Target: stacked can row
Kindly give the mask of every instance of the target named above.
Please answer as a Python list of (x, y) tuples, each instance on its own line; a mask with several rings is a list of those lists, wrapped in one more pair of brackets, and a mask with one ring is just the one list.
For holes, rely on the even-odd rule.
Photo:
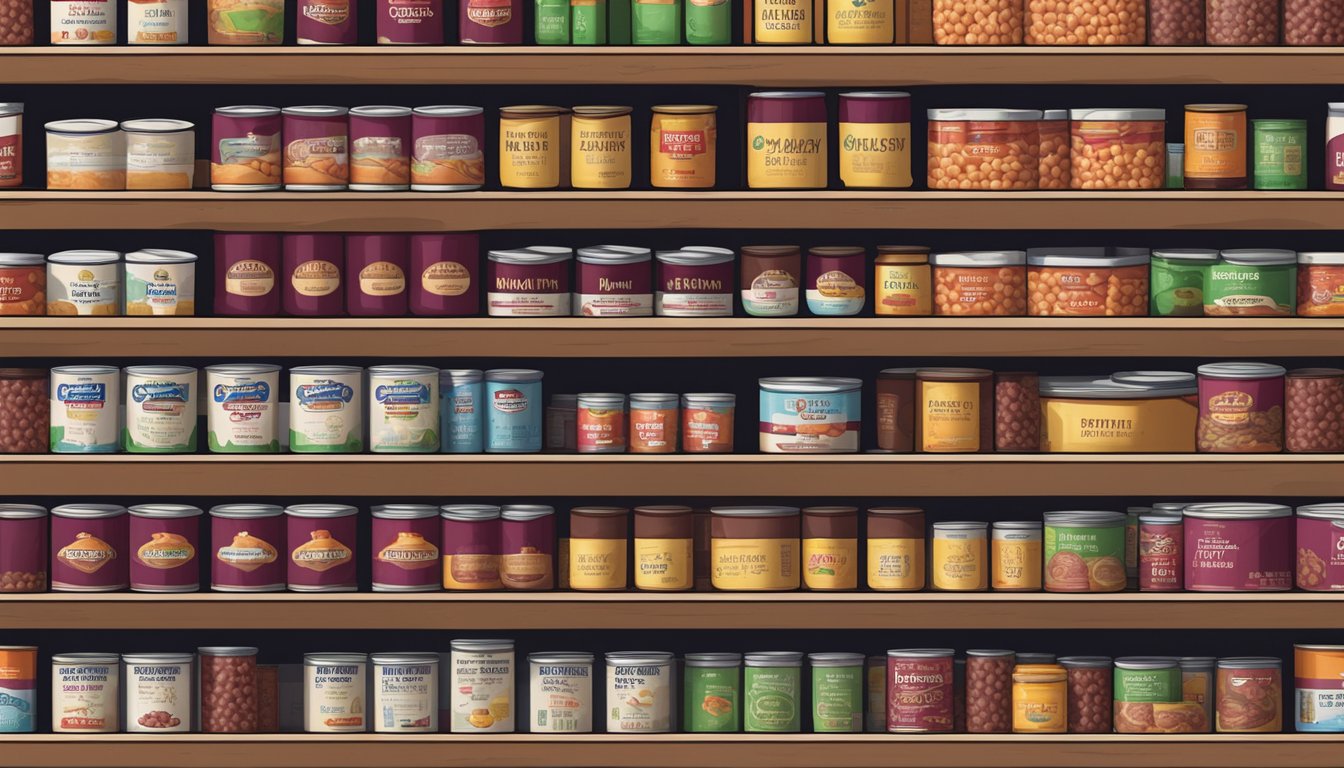
[[(775, 651), (687, 653), (682, 659), (666, 651), (619, 651), (598, 655), (586, 652), (528, 653), (526, 670), (519, 670), (513, 639), (451, 640), (449, 653), (308, 653), (299, 665), (262, 666), (255, 647), (202, 647), (195, 653), (65, 653), (52, 656), (52, 726), (55, 733), (262, 733), (296, 730), (312, 733), (594, 733), (856, 733), (870, 731), (897, 733), (1276, 733), (1283, 730), (1283, 660), (1272, 657), (1067, 656), (972, 648), (961, 659), (952, 648), (893, 649), (878, 657), (860, 653)], [(1294, 712), (1298, 732), (1344, 731), (1338, 676), (1344, 671), (1344, 646), (1295, 645)], [(5, 645), (0, 651), (11, 673), (0, 685), (0, 733), (35, 731), (37, 648)]]

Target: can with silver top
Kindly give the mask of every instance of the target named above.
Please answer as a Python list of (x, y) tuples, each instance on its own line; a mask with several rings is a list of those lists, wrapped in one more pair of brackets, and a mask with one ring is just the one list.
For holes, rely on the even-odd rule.
[(492, 250), (488, 252), (486, 281), (487, 315), (509, 317), (561, 317), (570, 315), (572, 299), (569, 264), (573, 259), (573, 250), (567, 247), (534, 246), (525, 248), (508, 250)]
[(604, 245), (579, 249), (575, 273), (576, 288), (572, 300), (572, 315), (585, 317), (648, 317), (653, 315), (653, 298), (651, 264), (651, 250), (643, 247)]
[(440, 422), (439, 369), (417, 365), (379, 365), (368, 368), (369, 446), (373, 453), (437, 453), (440, 447)]
[(304, 655), (304, 731), (310, 733), (346, 733), (367, 731), (367, 677), (368, 655), (360, 653), (309, 653)]
[(594, 654), (582, 652), (551, 652), (529, 654), (529, 731), (535, 733), (591, 733), (593, 729), (593, 686)]
[(607, 733), (668, 733), (673, 731), (676, 701), (675, 666), (672, 652), (644, 651), (609, 652), (604, 656), (607, 673)]
[(371, 655), (373, 700), (371, 709), (374, 733), (435, 733), (439, 732), (438, 709), (440, 656), (435, 653), (377, 653)]

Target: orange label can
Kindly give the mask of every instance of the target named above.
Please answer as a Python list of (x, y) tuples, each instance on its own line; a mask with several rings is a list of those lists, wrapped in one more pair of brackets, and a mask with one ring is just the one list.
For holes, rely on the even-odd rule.
[(1185, 157), (1184, 174), (1188, 188), (1237, 188), (1245, 185), (1247, 174), (1247, 114), (1245, 105), (1219, 104), (1187, 105), (1185, 117)]
[(578, 395), (577, 424), (577, 447), (579, 453), (624, 453), (627, 447), (626, 412), (625, 396), (617, 393), (593, 393)]
[(0, 733), (32, 733), (35, 729), (36, 650), (35, 646), (0, 646)]
[(674, 394), (632, 394), (630, 399), (629, 438), (630, 453), (657, 454), (675, 453), (677, 446), (678, 422), (678, 397)]
[(682, 449), (689, 453), (732, 453), (733, 443), (735, 409), (735, 395), (727, 393), (685, 394), (682, 399)]

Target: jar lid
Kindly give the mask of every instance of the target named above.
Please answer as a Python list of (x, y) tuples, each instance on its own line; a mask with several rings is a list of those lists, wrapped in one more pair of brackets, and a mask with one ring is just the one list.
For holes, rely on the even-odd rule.
[(439, 371), (436, 367), (402, 364), (372, 366), (368, 368), (369, 377), (383, 377), (437, 375)]
[(155, 519), (172, 519), (198, 517), (204, 514), (203, 510), (194, 506), (179, 504), (154, 503), (131, 506), (128, 510), (129, 514), (135, 517)]
[(120, 126), (116, 121), (101, 119), (69, 119), (49, 122), (44, 125), (45, 130), (50, 133), (74, 135), (94, 135), (114, 132), (119, 130)]
[(1335, 265), (1344, 264), (1344, 252), (1300, 252), (1298, 255), (1298, 264), (1322, 264)]
[(949, 648), (913, 648), (911, 649), (893, 649), (887, 651), (887, 657), (910, 658), (938, 658), (954, 656), (954, 650)]
[(256, 105), (234, 105), (230, 106), (217, 107), (214, 111), (217, 114), (233, 117), (266, 117), (278, 115), (282, 112), (279, 107)]
[(358, 653), (305, 653), (303, 657), (304, 666), (331, 665), (362, 665), (368, 662), (368, 654)]
[(120, 658), (127, 664), (140, 664), (144, 665), (167, 664), (187, 664), (194, 660), (194, 655), (189, 653), (137, 653), (135, 654), (125, 654)]
[(372, 518), (401, 520), (412, 519), (421, 519), (439, 517), (440, 511), (438, 507), (425, 504), (385, 504), (371, 507)]
[(376, 665), (437, 665), (441, 662), (438, 653), (402, 652), (400, 653), (377, 653), (369, 655), (369, 660)]
[(679, 401), (679, 395), (672, 393), (632, 393), (629, 397), (631, 408), (639, 407), (648, 408), (675, 408)]
[(633, 508), (636, 515), (645, 515), (661, 517), (687, 515), (692, 514), (694, 510), (690, 506), (674, 505), (646, 505)]
[(97, 665), (106, 665), (117, 664), (120, 658), (118, 654), (90, 652), (76, 653), (56, 654), (52, 656), (52, 664)]
[(1110, 511), (1050, 511), (1043, 514), (1044, 525), (1051, 527), (1117, 527), (1124, 526), (1127, 522), (1127, 515), (1123, 513)]
[(1217, 260), (1220, 251), (1212, 249), (1154, 249), (1151, 257), (1161, 259), (1211, 263)]
[(742, 654), (725, 652), (708, 652), (704, 653), (686, 653), (684, 659), (687, 667), (702, 667), (719, 668), (738, 667), (742, 662)]
[(648, 248), (633, 246), (606, 245), (581, 248), (578, 252), (578, 261), (582, 263), (604, 265), (618, 265), (640, 263), (650, 261), (652, 252)]
[(284, 514), (283, 507), (275, 505), (240, 503), (217, 505), (210, 508), (209, 512), (210, 516), (231, 519), (247, 519), (277, 517)]
[(1041, 396), (1080, 399), (1144, 399), (1158, 397), (1173, 397), (1193, 395), (1198, 393), (1194, 375), (1181, 372), (1168, 372), (1172, 375), (1167, 379), (1144, 381), (1120, 381), (1112, 377), (1098, 378), (1087, 376), (1073, 376), (1041, 377), (1040, 382)]
[(525, 265), (543, 265), (570, 261), (573, 257), (572, 249), (560, 247), (534, 246), (525, 248), (508, 250), (492, 250), (488, 252), (488, 260), (499, 263)]
[(537, 117), (552, 117), (567, 114), (571, 111), (564, 107), (547, 105), (517, 105), (500, 108), (501, 117), (512, 118)]
[(796, 667), (801, 665), (804, 654), (800, 652), (782, 651), (766, 651), (762, 652), (751, 652), (744, 654), (745, 665), (749, 667)]
[(671, 264), (695, 266), (702, 266), (714, 265), (734, 261), (735, 255), (731, 249), (712, 246), (684, 246), (680, 250), (668, 251), (661, 251), (656, 254), (657, 261)]
[(1078, 267), (1093, 268), (1112, 268), (1148, 264), (1151, 258), (1146, 250), (1139, 253), (1117, 253), (1117, 249), (1100, 247), (1096, 248), (1085, 248), (1036, 248), (1027, 250), (1027, 264), (1035, 266)]
[[(115, 251), (105, 250), (83, 249), (79, 250), (67, 250), (51, 254), (47, 258), (48, 263), (83, 265), (95, 265), (115, 263), (121, 260), (121, 254)], [(4, 254), (0, 254), (1, 259)]]
[[(1300, 506), (1295, 510), (1298, 517), (1315, 519), (1344, 520), (1344, 503), (1324, 503)], [(0, 517), (5, 516), (0, 512)]]
[(450, 648), (455, 651), (474, 652), (509, 651), (514, 650), (515, 642), (511, 639), (459, 639), (450, 641)]
[(347, 505), (326, 503), (303, 504), (291, 505), (285, 508), (285, 515), (302, 518), (342, 518), (357, 515), (358, 511), (356, 507)]
[(1189, 104), (1185, 105), (1186, 112), (1217, 113), (1243, 112), (1247, 110), (1248, 106), (1244, 104), (1220, 103), (1210, 103), (1206, 104)]
[(1291, 507), (1279, 504), (1244, 502), (1213, 502), (1187, 505), (1183, 511), (1184, 516), (1201, 519), (1240, 520), (1291, 517), (1293, 512)]
[(1221, 669), (1247, 669), (1278, 668), (1282, 667), (1282, 660), (1274, 657), (1230, 657), (1217, 659), (1217, 667)]
[(633, 108), (625, 106), (576, 106), (571, 109), (575, 116), (591, 118), (607, 118), (628, 115), (633, 112)]
[(920, 515), (924, 514), (925, 509), (916, 507), (901, 507), (885, 506), (883, 507), (872, 507), (867, 510), (867, 515), (888, 516), (897, 516)]
[(932, 254), (931, 259), (932, 264), (936, 266), (981, 268), (1007, 266), (1018, 266), (1026, 264), (1026, 251), (980, 251), (972, 252), (938, 253)]
[(1114, 664), (1117, 668), (1138, 670), (1171, 669), (1179, 668), (1179, 660), (1174, 657), (1150, 656), (1132, 656), (1130, 657), (1121, 657), (1114, 660)]
[(466, 522), (481, 521), (499, 519), (501, 515), (501, 510), (499, 506), (483, 504), (450, 504), (440, 507), (440, 514), (442, 518), (455, 521)]
[(45, 517), (49, 514), (43, 506), (26, 504), (5, 503), (0, 505), (0, 519), (32, 519)]
[(805, 516), (838, 517), (858, 514), (858, 507), (850, 506), (812, 506), (802, 508), (801, 512)]
[(429, 106), (422, 106), (413, 108), (412, 113), (416, 115), (436, 117), (464, 117), (478, 115), (483, 113), (483, 108), (478, 106), (456, 105), (433, 105)]
[(769, 392), (815, 394), (851, 392), (860, 390), (863, 382), (859, 379), (835, 377), (771, 377), (759, 379), (759, 385), (762, 390)]
[(151, 118), (147, 119), (138, 119), (121, 122), (121, 129), (126, 132), (133, 133), (178, 133), (193, 130), (196, 125), (187, 121), (175, 119)]
[(501, 517), (506, 520), (518, 522), (525, 522), (539, 519), (554, 514), (554, 508), (547, 505), (510, 504), (501, 506)]
[(968, 657), (974, 656), (974, 657), (997, 658), (1014, 656), (1015, 652), (1011, 650), (1001, 649), (968, 649), (966, 653)]
[(24, 111), (24, 104), (17, 102), (10, 102), (6, 103), (0, 103), (0, 116), (22, 115)]
[(864, 248), (853, 246), (823, 246), (810, 248), (808, 252), (810, 256), (825, 258), (863, 257), (866, 252)]
[(412, 109), (408, 107), (385, 105), (367, 105), (353, 108), (350, 109), (349, 114), (353, 116), (368, 117), (402, 117), (412, 115)]
[(1294, 264), (1298, 261), (1296, 251), (1278, 249), (1228, 249), (1220, 251), (1221, 258), (1228, 264), (1254, 266), (1265, 266)]
[(720, 506), (711, 508), (710, 513), (724, 517), (757, 518), (776, 518), (795, 517), (799, 516), (801, 511), (798, 507), (778, 506)]
[(834, 652), (808, 653), (807, 658), (812, 667), (838, 667), (861, 666), (865, 663), (866, 655), (858, 653)]
[(611, 409), (624, 409), (626, 405), (626, 399), (624, 394), (616, 393), (578, 393), (578, 403), (580, 407), (593, 407)]
[(976, 108), (978, 109), (927, 109), (927, 116), (930, 121), (1040, 121), (1043, 117), (1043, 112), (1039, 110), (1015, 109)]
[(128, 263), (170, 264), (191, 263), (198, 261), (197, 255), (185, 251), (165, 249), (142, 249), (127, 254), (125, 258)]
[(1075, 121), (1162, 121), (1166, 119), (1165, 109), (1151, 108), (1123, 108), (1105, 109), (1085, 108), (1070, 110), (1070, 118)]
[(1198, 366), (1197, 370), (1198, 376), (1218, 379), (1247, 380), (1280, 377), (1286, 375), (1286, 368), (1280, 365), (1256, 362), (1225, 362), (1207, 364)]
[(42, 254), (24, 253), (0, 253), (0, 266), (9, 267), (37, 266), (43, 264), (45, 260)]
[(52, 508), (50, 514), (57, 517), (81, 519), (98, 519), (116, 517), (126, 513), (127, 509), (121, 506), (108, 504), (91, 504), (78, 503), (62, 505)]
[(530, 654), (526, 657), (529, 663), (538, 664), (570, 664), (591, 665), (595, 657), (593, 653), (585, 652), (539, 652)]
[[(493, 369), (485, 371), (485, 381), (492, 382), (525, 383), (542, 381), (544, 375), (543, 371), (532, 369)], [(553, 395), (552, 402), (557, 398), (567, 397), (563, 395)]]
[(656, 105), (650, 108), (653, 113), (668, 114), (704, 114), (715, 113), (717, 110), (717, 106), (711, 105)]
[(1109, 668), (1112, 666), (1112, 658), (1104, 656), (1067, 656), (1058, 658), (1058, 663), (1066, 668), (1090, 669)]

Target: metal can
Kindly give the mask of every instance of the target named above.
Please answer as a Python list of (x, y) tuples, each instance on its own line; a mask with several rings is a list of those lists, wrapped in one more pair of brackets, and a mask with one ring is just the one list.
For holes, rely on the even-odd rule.
[(197, 255), (183, 251), (160, 249), (145, 249), (127, 254), (125, 258), (124, 301), (124, 314), (131, 316), (195, 316), (195, 274)]
[(195, 453), (197, 444), (197, 369), (189, 367), (166, 365), (134, 366), (126, 368), (126, 422), (122, 449), (132, 453)]
[(363, 428), (363, 369), (357, 366), (297, 366), (289, 370), (289, 451), (296, 453), (361, 453), (364, 447)]
[(350, 168), (349, 189), (357, 191), (394, 191), (411, 189), (411, 140), (412, 110), (408, 107), (380, 105), (354, 107), (349, 112)]
[(918, 246), (878, 245), (875, 266), (874, 293), (874, 313), (879, 316), (927, 316), (931, 314), (932, 286), (929, 247)]
[(286, 586), (286, 560), (282, 560), (280, 548), (285, 542), (284, 510), (281, 506), (258, 504), (226, 504), (212, 507), (209, 512), (211, 519), (211, 590), (226, 592), (266, 592), (283, 591)]
[(186, 121), (170, 119), (142, 119), (121, 122), (126, 144), (126, 190), (190, 190), (193, 186), (195, 167), (195, 139), (194, 124)]
[(54, 45), (115, 45), (118, 41), (118, 28), (117, 19), (119, 3), (114, 0), (53, 0), (50, 4), (50, 42)]
[(47, 256), (45, 314), (55, 316), (115, 316), (121, 313), (121, 255), (115, 251), (93, 250), (69, 250)]
[(1200, 452), (1221, 453), (1278, 453), (1284, 449), (1285, 368), (1274, 364), (1228, 362), (1198, 366), (1199, 412), (1197, 447)]
[(0, 733), (6, 734), (23, 733), (34, 733), (36, 724), (36, 680), (37, 646), (0, 646), (0, 668), (6, 671), (0, 682)]
[(1325, 188), (1333, 191), (1344, 190), (1344, 102), (1328, 103), (1328, 111), (1326, 131), (1325, 172)]
[(1208, 733), (1212, 730), (1214, 719), (1215, 669), (1216, 657), (1180, 657), (1178, 661), (1182, 676), (1182, 701), (1198, 703), (1203, 708), (1204, 716), (1202, 727), (1198, 732)]
[(991, 559), (992, 569), (991, 586), (996, 591), (1039, 591), (1042, 587), (1042, 523), (1033, 521), (999, 521), (992, 524)]
[(440, 433), (443, 453), (481, 453), (484, 449), (484, 374), (481, 370), (461, 369), (445, 369), (440, 372)]
[(339, 733), (362, 732), (367, 731), (366, 706), (368, 655), (360, 653), (309, 653), (304, 655), (304, 731), (310, 733)]
[(127, 5), (127, 42), (132, 45), (184, 45), (188, 43), (188, 28), (189, 6), (188, 0), (130, 0)]
[[(46, 508), (38, 505), (5, 503), (0, 505), (0, 593), (29, 593), (46, 592), (48, 588), (49, 522)], [(31, 717), (31, 708), (23, 712), (22, 702), (15, 700), (15, 711), (6, 712), (0, 703), (0, 732), (5, 732), (5, 722), (14, 723), (25, 715)], [(3, 700), (4, 678), (0, 678), (0, 700)], [(0, 661), (3, 661), (4, 647), (0, 647)]]
[(96, 119), (74, 119), (46, 123), (47, 189), (54, 189), (107, 191), (126, 189), (126, 158), (125, 137), (116, 121)]
[(417, 191), (461, 191), (478, 189), (483, 185), (485, 176), (483, 107), (461, 105), (434, 105), (414, 108), (412, 118), (412, 140), (411, 189)]
[(529, 731), (533, 733), (591, 733), (593, 729), (593, 680), (594, 654), (581, 652), (557, 652), (553, 653), (534, 653), (529, 655), (529, 704), (530, 708)]
[(715, 187), (717, 160), (717, 138), (716, 105), (657, 105), (652, 108), (650, 162), (650, 183), (655, 188), (692, 189), (708, 189)]
[(1018, 664), (1012, 672), (1012, 733), (1067, 733), (1067, 673), (1064, 667), (1056, 664), (1041, 665), (1029, 664)]
[(301, 45), (353, 45), (358, 43), (357, 0), (300, 0), (296, 15), (296, 31), (297, 43)]
[(283, 176), (285, 189), (293, 191), (337, 191), (347, 189), (349, 181), (349, 146), (348, 109), (344, 107), (313, 105), (282, 108), (284, 141)]
[(513, 640), (452, 640), (451, 645), (452, 692), (450, 729), (452, 733), (512, 733), (515, 729), (515, 721), (513, 700), (515, 651)]
[(1344, 650), (1343, 645), (1294, 645), (1295, 727), (1296, 732), (1339, 733), (1344, 732)]
[(197, 507), (179, 504), (146, 504), (129, 507), (129, 550), (134, 552), (129, 569), (131, 591), (169, 593), (194, 592), (199, 589), (199, 562), (197, 557), (200, 543), (202, 510)]
[(1217, 687), (1215, 709), (1216, 732), (1221, 733), (1278, 733), (1282, 731), (1282, 660), (1270, 657), (1221, 658), (1217, 662)]
[(668, 454), (676, 452), (678, 443), (679, 397), (672, 393), (631, 393), (629, 401), (629, 422), (628, 439), (630, 452), (645, 454)]
[(673, 653), (653, 651), (647, 652), (609, 652), (604, 657), (607, 670), (607, 733), (667, 733), (673, 731), (673, 714), (675, 710), (675, 689)]
[(437, 733), (439, 729), (438, 715), (439, 655), (435, 653), (385, 653), (371, 655), (373, 699), (373, 731), (379, 733)]
[(568, 136), (570, 111), (564, 107), (535, 105), (501, 107), (499, 125), (500, 144), (499, 177), (501, 186), (507, 189), (554, 189), (561, 186), (561, 170), (565, 168), (570, 148)]
[(320, 503), (291, 505), (285, 509), (286, 523), (286, 544), (288, 553), (287, 584), (290, 591), (307, 592), (350, 592), (358, 590), (357, 571), (354, 547), (357, 540), (357, 508), (345, 505)]
[(1182, 676), (1178, 660), (1170, 657), (1123, 657), (1115, 660), (1113, 689), (1114, 701), (1114, 725), (1116, 733), (1200, 732), (1206, 725), (1202, 704), (1183, 701)]
[(381, 365), (368, 368), (369, 384), (369, 447), (373, 453), (437, 453), (440, 448), (439, 423), (440, 419), (439, 372), (437, 368), (415, 365)]
[(625, 453), (627, 445), (627, 416), (625, 395), (617, 393), (579, 393), (578, 398), (577, 425), (579, 453)]
[(117, 505), (80, 503), (57, 506), (51, 510), (50, 543), (51, 561), (51, 583), (53, 591), (74, 592), (111, 592), (125, 589), (129, 583), (128, 545), (129, 539), (129, 519), (126, 508)]
[(104, 653), (70, 653), (53, 655), (52, 663), (52, 732), (57, 733), (115, 733), (120, 729), (119, 655)]
[(1292, 590), (1295, 559), (1293, 511), (1286, 505), (1255, 503), (1208, 503), (1188, 505), (1184, 511), (1185, 589), (1192, 591), (1246, 591), (1271, 592)]
[(485, 452), (490, 453), (540, 453), (542, 446), (542, 382), (543, 374), (540, 370), (520, 369), (493, 369), (485, 372), (485, 405), (488, 409), (485, 421)]
[(509, 250), (490, 250), (487, 255), (487, 314), (491, 316), (520, 317), (567, 317), (571, 311), (572, 295), (569, 274), (569, 264), (573, 257), (571, 248), (551, 246), (535, 246), (526, 248)]
[(1186, 189), (1224, 190), (1243, 189), (1247, 187), (1247, 106), (1243, 104), (1192, 104), (1185, 107), (1185, 145), (1184, 185)]
[(745, 666), (743, 687), (745, 732), (776, 733), (798, 733), (801, 727), (802, 687), (801, 681), (802, 653), (785, 651), (748, 653), (744, 655)]
[(1307, 120), (1265, 120), (1252, 120), (1253, 136), (1253, 166), (1254, 190), (1307, 190), (1308, 179), (1306, 159), (1307, 133)]
[(282, 185), (282, 117), (280, 108), (260, 105), (236, 105), (215, 108), (212, 121), (211, 162), (211, 189), (223, 191), (260, 191), (279, 190)]
[(749, 189), (825, 189), (828, 180), (827, 113), (824, 93), (814, 91), (772, 91), (749, 94), (747, 109), (747, 180)]
[(693, 45), (731, 45), (733, 4), (727, 0), (693, 0), (685, 4), (685, 41)]
[(377, 43), (382, 44), (427, 45), (442, 45), (444, 41), (444, 15), (443, 0), (375, 0)]
[(1184, 564), (1183, 547), (1184, 537), (1183, 518), (1179, 515), (1143, 514), (1139, 518), (1139, 590), (1144, 591), (1182, 591), (1184, 587), (1183, 572)]
[(864, 695), (865, 657), (862, 653), (814, 653), (807, 655), (812, 672), (812, 732), (817, 733), (861, 733), (864, 729)]
[(858, 379), (817, 377), (775, 377), (760, 379), (760, 450), (764, 453), (853, 453), (859, 451), (862, 381)]
[(1124, 513), (1104, 511), (1066, 511), (1044, 513), (1044, 557), (1045, 563), (1044, 586), (1047, 592), (1116, 592), (1125, 590), (1127, 582), (1125, 563), (1125, 544), (1127, 517)]
[(414, 592), (439, 590), (439, 571), (441, 531), (439, 508), (433, 505), (415, 504), (385, 504), (372, 507), (372, 536), (374, 553), (372, 569), (372, 587), (374, 591)]
[(973, 521), (934, 522), (932, 537), (931, 587), (937, 591), (984, 591), (989, 587), (987, 541), (988, 523)]
[(688, 453), (732, 453), (734, 428), (736, 396), (731, 393), (686, 393), (681, 397), (682, 450)]
[[(575, 106), (573, 110), (570, 179), (574, 189), (629, 189), (632, 179), (631, 116), (632, 108), (621, 106)], [(575, 11), (581, 8), (601, 6), (574, 6)]]
[(0, 188), (9, 188), (21, 186), (23, 182), (23, 104), (18, 102), (0, 103)]
[(132, 733), (190, 733), (193, 729), (193, 709), (194, 655), (179, 653), (124, 654), (124, 675), (126, 731)]
[[(896, 91), (865, 91), (840, 94), (839, 111), (839, 173), (843, 187), (859, 189), (904, 189), (912, 186), (911, 165), (911, 114), (909, 93)], [(831, 0), (833, 21), (836, 7), (844, 6), (844, 14), (865, 14), (888, 1), (870, 2), (858, 7)]]
[(51, 370), (50, 403), (50, 448), (53, 453), (114, 453), (118, 450), (119, 432), (118, 405), (120, 401), (120, 370), (111, 366), (89, 365), (55, 367)]
[(737, 653), (688, 653), (685, 657), (685, 711), (683, 717), (683, 726), (689, 733), (735, 733), (742, 731), (742, 718), (741, 675), (742, 655)]
[(887, 652), (887, 731), (894, 733), (917, 732), (952, 732), (954, 723), (953, 649), (893, 649)]
[(500, 506), (478, 504), (452, 504), (441, 507), (441, 538), (442, 582), (444, 589), (457, 591), (501, 589), (500, 562), (502, 528)]
[(223, 364), (206, 367), (206, 387), (210, 394), (207, 404), (208, 448), (213, 453), (278, 453), (277, 412), (279, 408), (279, 366), (268, 364)]
[(806, 45), (813, 43), (813, 24), (814, 4), (806, 0), (756, 0), (753, 4), (754, 31), (753, 40), (759, 44)]

